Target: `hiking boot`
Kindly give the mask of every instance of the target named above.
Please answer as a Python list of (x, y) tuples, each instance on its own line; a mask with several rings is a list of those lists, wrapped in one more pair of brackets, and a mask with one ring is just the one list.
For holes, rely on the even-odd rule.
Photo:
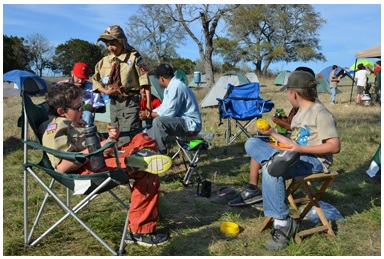
[(135, 171), (145, 171), (152, 174), (160, 174), (166, 172), (172, 165), (172, 160), (170, 157), (156, 153), (148, 149), (143, 149), (131, 155), (126, 157), (125, 160), (126, 167), (128, 167)]
[(243, 191), (235, 198), (228, 202), (229, 207), (230, 206), (241, 206), (248, 205), (262, 201), (262, 194), (260, 189), (256, 186), (252, 184), (247, 183), (243, 183)]
[(137, 233), (135, 234), (131, 233), (127, 233), (125, 239), (125, 243), (128, 244), (137, 244), (150, 247), (160, 245), (162, 245), (169, 241), (169, 238), (167, 234), (157, 233), (141, 234)]
[(267, 250), (279, 250), (284, 248), (289, 245), (289, 242), (292, 237), (296, 231), (297, 227), (297, 221), (289, 217), (287, 218), (288, 222), (287, 226), (283, 227), (279, 226), (278, 225), (273, 228), (271, 232), (272, 238), (267, 244), (266, 246), (265, 246)]
[(278, 152), (274, 154), (269, 162), (267, 169), (268, 172), (271, 176), (278, 177), (282, 176), (287, 170), (287, 169), (291, 167), (298, 162), (300, 158), (300, 154), (298, 152), (285, 150), (279, 150)]

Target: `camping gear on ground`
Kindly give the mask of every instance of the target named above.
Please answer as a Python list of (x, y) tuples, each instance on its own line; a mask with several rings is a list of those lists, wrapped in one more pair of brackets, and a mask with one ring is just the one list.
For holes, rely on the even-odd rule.
[(194, 81), (197, 85), (198, 84), (201, 82), (201, 73), (199, 72), (194, 72)]
[[(118, 156), (116, 156), (116, 160), (117, 168), (109, 171), (83, 175), (73, 174), (63, 174), (55, 171), (51, 164), (47, 155), (48, 152), (57, 157), (69, 160), (76, 163), (83, 163), (93, 154), (84, 154), (76, 152), (66, 152), (50, 149), (42, 145), (41, 138), (38, 129), (41, 123), (48, 120), (48, 107), (46, 103), (35, 105), (27, 94), (23, 89), (22, 94), (22, 115), (19, 120), (18, 124), (22, 129), (22, 141), (24, 144), (24, 160), (22, 164), (24, 171), (24, 241), (25, 245), (34, 246), (53, 230), (58, 231), (56, 227), (67, 218), (71, 216), (87, 231), (99, 242), (114, 255), (121, 255), (124, 253), (125, 239), (128, 223), (128, 214), (126, 219), (125, 226), (121, 225), (122, 230), (119, 250), (117, 251), (113, 248), (90, 228), (87, 223), (91, 222), (81, 218), (78, 212), (90, 204), (94, 204), (97, 196), (105, 192), (109, 192), (116, 201), (124, 207), (125, 211), (130, 207), (111, 190), (119, 185), (124, 185), (130, 188), (129, 183), (130, 178), (125, 169), (121, 168)], [(53, 211), (48, 209), (52, 206), (51, 198), (55, 201), (60, 208), (64, 210), (63, 216), (43, 233), (41, 228), (37, 227), (40, 220), (46, 220), (48, 215)], [(37, 190), (30, 187), (28, 176), (32, 176), (42, 188), (46, 196), (41, 200), (40, 210), (36, 210), (36, 201)], [(32, 163), (33, 158), (28, 155), (33, 148), (35, 152), (39, 151), (43, 154), (40, 163)], [(75, 205), (70, 203), (71, 192), (86, 196)], [(103, 153), (107, 148), (112, 148), (117, 152), (115, 142), (109, 142), (96, 152)], [(28, 132), (29, 125), (33, 129), (35, 139), (31, 141)], [(55, 188), (54, 183), (59, 183), (66, 188)], [(113, 227), (120, 229), (119, 223), (113, 223)], [(35, 217), (32, 226), (29, 226), (31, 221), (30, 216)], [(34, 234), (40, 232), (40, 236), (34, 239)], [(55, 209), (54, 213), (59, 213), (63, 211)], [(33, 196), (29, 196), (33, 192)]]
[[(219, 110), (219, 117), (220, 121), (219, 126), (222, 124), (222, 120), (226, 120), (225, 138), (228, 145), (232, 143), (242, 132), (249, 138), (253, 136), (246, 130), (250, 125), (258, 119), (261, 118), (263, 113), (268, 112), (274, 107), (274, 103), (269, 99), (264, 99), (260, 94), (260, 83), (248, 83), (246, 84), (236, 86), (231, 84), (228, 84), (226, 93), (223, 99), (217, 97), (217, 101), (220, 103)], [(235, 124), (239, 129), (237, 133), (232, 136), (231, 131), (231, 120), (233, 120)]]
[(374, 62), (370, 60), (365, 59), (361, 59), (352, 64), (349, 68), (350, 70), (354, 71), (358, 70), (358, 66), (359, 64), (363, 64), (365, 67), (369, 67), (373, 72), (374, 66)]
[(258, 78), (256, 74), (253, 72), (247, 72), (245, 75), (247, 79), (251, 82), (255, 82), (260, 83)]
[[(323, 201), (317, 201), (320, 206), (327, 220), (333, 221), (340, 220), (346, 220), (336, 208), (330, 204)], [(312, 207), (304, 218), (316, 224), (321, 222), (319, 221), (321, 221), (315, 207)], [(303, 207), (301, 211), (303, 211)]]
[(211, 199), (211, 202), (218, 204), (227, 205), (229, 201), (230, 201), (238, 196), (240, 193), (236, 190), (230, 187), (223, 187), (219, 189), (216, 196)]
[(366, 173), (372, 178), (377, 175), (380, 175), (381, 173), (381, 144), (380, 144), (373, 157), (369, 167)]
[(211, 189), (212, 183), (209, 181), (205, 179), (203, 180), (198, 182), (197, 186), (197, 190), (196, 195), (198, 197), (203, 197), (210, 198), (211, 194)]
[(292, 71), (284, 70), (280, 72), (275, 79), (273, 83), (274, 85), (279, 86), (286, 85), (288, 81), (288, 78), (291, 73), (291, 72)]
[(240, 230), (239, 225), (233, 222), (223, 222), (220, 227), (220, 229), (221, 233), (226, 234), (233, 236), (237, 236)]
[(200, 82), (198, 83), (195, 82), (195, 73), (194, 76), (190, 82), (189, 81), (188, 87), (193, 88), (202, 88), (206, 87), (206, 75), (205, 73), (201, 73), (200, 76)]
[(362, 98), (361, 99), (363, 106), (370, 106), (371, 104), (371, 99), (369, 95), (370, 94), (364, 94)]

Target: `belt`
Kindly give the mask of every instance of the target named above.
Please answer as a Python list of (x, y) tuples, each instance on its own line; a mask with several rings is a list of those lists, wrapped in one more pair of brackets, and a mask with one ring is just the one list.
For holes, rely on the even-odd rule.
[(133, 96), (141, 94), (139, 90), (128, 90), (126, 91), (125, 92), (126, 95), (120, 95), (122, 94), (114, 95), (110, 95), (110, 99), (113, 100), (114, 100), (121, 103), (122, 102), (123, 102), (129, 99)]

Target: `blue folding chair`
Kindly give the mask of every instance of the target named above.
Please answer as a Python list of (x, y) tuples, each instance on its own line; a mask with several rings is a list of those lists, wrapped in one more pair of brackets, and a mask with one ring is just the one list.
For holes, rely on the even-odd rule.
[[(227, 145), (231, 144), (242, 132), (249, 138), (253, 136), (247, 130), (248, 126), (259, 118), (261, 118), (263, 113), (271, 111), (275, 104), (269, 99), (265, 99), (260, 96), (260, 84), (255, 82), (245, 84), (236, 86), (229, 84), (228, 83), (227, 92), (223, 99), (217, 98), (219, 102), (219, 112), (220, 120), (219, 127), (222, 123), (223, 118), (227, 120), (225, 134)], [(231, 137), (231, 118), (235, 122), (236, 126), (240, 128), (238, 132)]]

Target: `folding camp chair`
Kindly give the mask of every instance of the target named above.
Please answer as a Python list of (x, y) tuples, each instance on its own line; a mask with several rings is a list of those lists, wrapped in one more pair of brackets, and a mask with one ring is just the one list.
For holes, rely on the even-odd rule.
[[(26, 245), (34, 246), (44, 237), (59, 225), (62, 221), (71, 216), (78, 222), (95, 238), (114, 255), (119, 255), (123, 254), (125, 236), (127, 231), (128, 215), (125, 224), (121, 239), (119, 250), (116, 251), (101, 238), (79, 217), (77, 213), (92, 201), (100, 194), (104, 192), (109, 192), (127, 211), (129, 206), (118, 197), (111, 189), (119, 185), (129, 185), (129, 177), (126, 170), (122, 169), (119, 162), (117, 150), (113, 142), (94, 152), (86, 155), (74, 152), (63, 152), (47, 148), (41, 145), (41, 138), (38, 129), (39, 125), (48, 119), (47, 104), (43, 103), (35, 105), (25, 91), (22, 91), (22, 115), (19, 120), (19, 124), (22, 128), (22, 141), (24, 144), (24, 159), (23, 163), (24, 173), (24, 241)], [(102, 152), (106, 149), (114, 146), (117, 169), (105, 172), (87, 175), (67, 174), (63, 174), (59, 173), (53, 169), (46, 153), (50, 153), (55, 156), (82, 163), (91, 155)], [(43, 220), (43, 210), (48, 201), (51, 196), (64, 211), (65, 215), (37, 238), (33, 241), (33, 235), (38, 226), (39, 220)], [(31, 227), (29, 217), (29, 204), (32, 202), (29, 200), (28, 179), (29, 174), (33, 176), (45, 191), (45, 196), (38, 212)], [(29, 162), (28, 152), (30, 148), (41, 151), (43, 155), (42, 160), (38, 163)], [(66, 202), (60, 199), (61, 195), (56, 193), (53, 189), (55, 182), (58, 182), (66, 187)], [(85, 198), (81, 200), (78, 204), (72, 207), (70, 205), (70, 193), (72, 191), (76, 194), (84, 194)], [(31, 127), (34, 133), (36, 140), (30, 140), (28, 134), (28, 125)], [(50, 184), (46, 180), (46, 175), (50, 176)]]
[[(247, 128), (259, 118), (261, 118), (263, 113), (268, 112), (274, 107), (274, 103), (269, 100), (263, 99), (260, 95), (260, 85), (256, 82), (236, 86), (228, 84), (227, 92), (223, 99), (217, 98), (219, 102), (219, 108), (220, 122), (219, 127), (222, 123), (222, 119), (227, 119), (225, 134), (227, 144), (230, 144), (243, 132), (248, 138), (252, 137)], [(238, 132), (231, 137), (231, 119), (233, 119), (236, 126), (240, 128)]]
[[(210, 144), (207, 140), (197, 134), (194, 134), (186, 138), (176, 137), (176, 143), (179, 148), (177, 152), (172, 156), (172, 160), (180, 154), (181, 154), (186, 170), (186, 172), (182, 180), (183, 186), (188, 186), (191, 182), (191, 177), (195, 171), (197, 174), (197, 182), (202, 182), (203, 179), (198, 169), (197, 163), (198, 163), (201, 153), (209, 148)], [(185, 158), (188, 160), (186, 162)]]
[[(312, 207), (314, 207), (321, 221), (322, 226), (315, 227), (297, 232), (295, 235), (295, 240), (297, 243), (301, 243), (301, 238), (315, 233), (321, 232), (325, 232), (332, 237), (335, 237), (335, 234), (330, 223), (325, 216), (323, 211), (319, 204), (320, 199), (334, 180), (338, 173), (337, 172), (333, 172), (329, 173), (320, 173), (314, 174), (304, 177), (297, 177), (291, 180), (291, 182), (287, 188), (287, 193), (286, 191), (287, 198), (292, 208), (298, 211), (298, 204), (306, 204), (302, 212), (297, 216), (292, 217), (299, 220), (303, 220)], [(272, 221), (272, 217), (267, 216), (259, 229), (259, 232), (262, 232), (265, 228), (269, 226)], [(301, 197), (295, 198), (293, 197), (295, 193), (301, 186), (306, 193), (305, 197)], [(317, 188), (313, 183), (317, 182)]]

